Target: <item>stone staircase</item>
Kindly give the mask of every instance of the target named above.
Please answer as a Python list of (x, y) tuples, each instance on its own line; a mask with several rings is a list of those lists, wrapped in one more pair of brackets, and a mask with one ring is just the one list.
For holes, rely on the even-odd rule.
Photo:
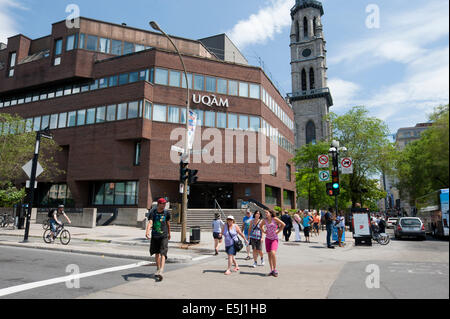
[[(187, 223), (186, 231), (189, 235), (191, 227), (200, 226), (202, 232), (207, 231), (212, 232), (212, 221), (213, 223), (215, 213), (220, 211), (215, 209), (189, 209), (187, 213)], [(226, 216), (233, 215), (238, 225), (241, 226), (243, 218), (245, 215), (245, 210), (237, 209), (223, 209), (221, 216), (222, 219), (225, 223)], [(172, 220), (171, 226), (171, 230), (177, 232), (181, 232), (181, 224), (176, 223)]]

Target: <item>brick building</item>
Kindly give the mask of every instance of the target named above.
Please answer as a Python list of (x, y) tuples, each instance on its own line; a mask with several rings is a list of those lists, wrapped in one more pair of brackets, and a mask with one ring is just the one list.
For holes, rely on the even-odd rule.
[[(57, 157), (60, 166), (67, 173), (53, 181), (39, 180), (36, 206), (45, 207), (60, 202), (77, 207), (113, 207), (148, 208), (156, 198), (165, 197), (172, 202), (180, 202), (179, 185), (179, 163), (172, 160), (171, 147), (179, 141), (170, 139), (174, 129), (186, 127), (186, 83), (179, 58), (169, 41), (161, 34), (81, 17), (79, 28), (68, 28), (64, 20), (53, 24), (51, 35), (33, 40), (21, 34), (10, 38), (0, 51), (0, 111), (20, 115), (24, 120), (23, 131), (36, 131), (50, 127), (55, 140), (64, 150)], [(276, 156), (268, 155), (269, 161), (253, 163), (250, 155), (254, 147), (251, 139), (246, 137), (244, 150), (237, 149), (238, 138), (233, 139), (233, 158), (241, 150), (246, 154), (244, 162), (226, 162), (227, 149), (213, 151), (221, 160), (206, 164), (201, 155), (195, 155), (189, 168), (198, 169), (199, 182), (190, 188), (189, 208), (208, 208), (214, 206), (215, 198), (223, 208), (236, 208), (239, 202), (253, 198), (271, 206), (295, 207), (295, 168), (291, 161), (294, 151), (294, 112), (261, 68), (247, 65), (245, 58), (236, 59), (237, 49), (233, 46), (233, 59), (242, 63), (227, 60), (226, 54), (219, 55), (201, 41), (172, 37), (183, 56), (189, 78), (191, 106), (199, 118), (193, 150), (200, 150), (211, 141), (204, 137), (208, 128), (216, 128), (221, 134), (218, 139), (225, 144), (226, 133), (245, 134), (263, 133), (267, 150), (276, 145)], [(221, 34), (216, 42), (208, 38), (209, 45), (225, 40), (229, 48), (229, 39)], [(270, 168), (270, 174), (261, 174), (260, 168), (265, 165)], [(3, 125), (0, 129), (3, 134), (11, 134), (11, 129)], [(262, 149), (262, 143), (257, 143), (255, 151)], [(24, 179), (15, 181), (20, 185), (26, 184)], [(200, 156), (201, 162), (195, 162), (195, 156)]]

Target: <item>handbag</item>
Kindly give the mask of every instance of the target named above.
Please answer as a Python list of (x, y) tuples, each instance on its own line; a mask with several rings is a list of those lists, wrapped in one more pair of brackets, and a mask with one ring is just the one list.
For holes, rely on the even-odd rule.
[(236, 251), (237, 252), (238, 252), (243, 249), (244, 246), (242, 242), (239, 238), (238, 235), (236, 235), (237, 239), (237, 241), (232, 238), (234, 237), (231, 237), (231, 233), (230, 233), (228, 228), (228, 233), (229, 233), (231, 238), (233, 239), (234, 243), (234, 247)]

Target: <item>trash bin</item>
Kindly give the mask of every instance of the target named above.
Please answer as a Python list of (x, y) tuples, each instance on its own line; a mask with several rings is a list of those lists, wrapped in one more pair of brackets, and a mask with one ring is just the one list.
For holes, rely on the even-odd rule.
[(201, 230), (200, 226), (193, 226), (195, 227), (191, 227), (190, 242), (192, 244), (196, 244), (200, 243), (200, 240)]

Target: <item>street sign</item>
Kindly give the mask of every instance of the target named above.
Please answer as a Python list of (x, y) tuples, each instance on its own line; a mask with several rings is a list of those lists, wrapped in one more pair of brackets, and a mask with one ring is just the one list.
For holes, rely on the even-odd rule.
[(319, 155), (318, 158), (318, 167), (321, 168), (328, 168), (329, 166), (329, 159), (328, 155)]
[(347, 157), (345, 158), (343, 158), (340, 163), (341, 165), (341, 170), (342, 174), (353, 174), (353, 162), (351, 158)]
[[(34, 161), (30, 160), (29, 162), (25, 164), (22, 168), (29, 178), (31, 178), (32, 162)], [(44, 171), (42, 167), (38, 161), (37, 165), (36, 174), (36, 178)]]
[(320, 171), (319, 174), (319, 178), (320, 182), (325, 182), (330, 181), (330, 175), (329, 171)]

